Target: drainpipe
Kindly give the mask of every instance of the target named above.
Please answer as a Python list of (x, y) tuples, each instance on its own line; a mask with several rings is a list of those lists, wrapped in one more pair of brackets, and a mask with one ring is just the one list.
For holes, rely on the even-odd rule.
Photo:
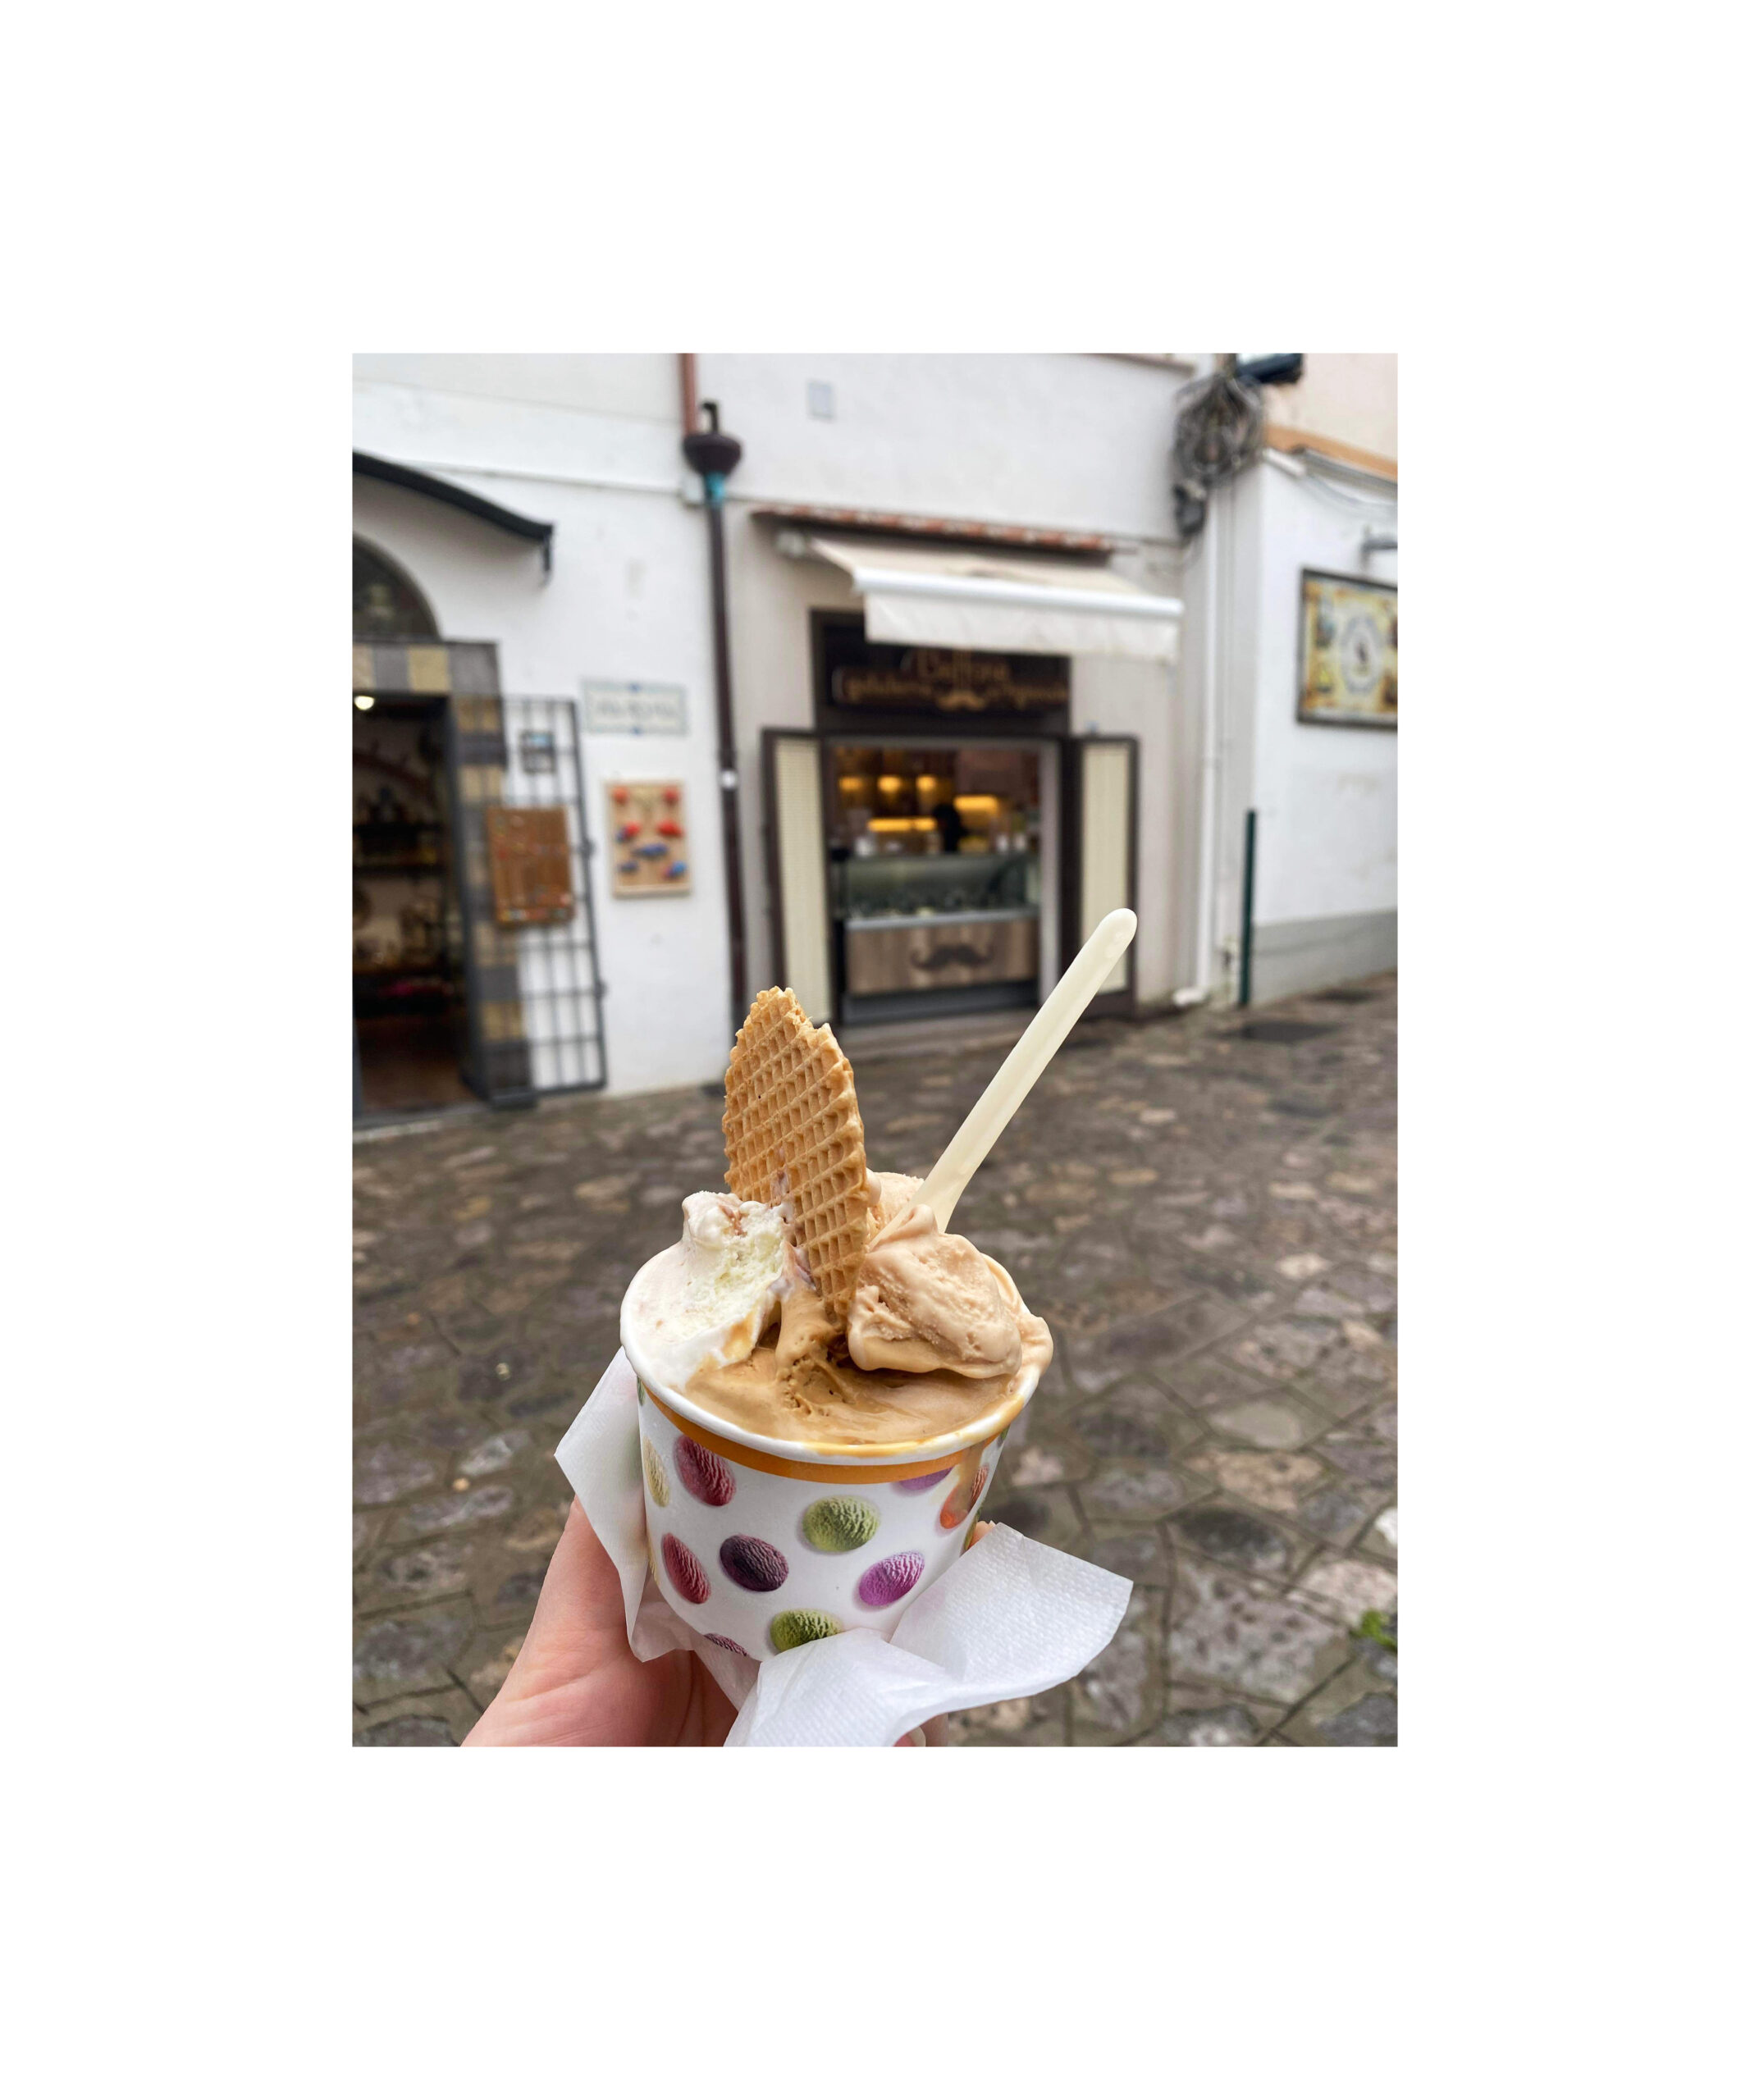
[(1202, 770), (1198, 896), (1199, 918), (1196, 965), (1196, 989), (1206, 998), (1214, 992), (1218, 875), (1217, 832), (1218, 800), (1218, 681), (1221, 648), (1221, 609), (1218, 586), (1220, 532), (1217, 504), (1211, 500), (1204, 532), (1205, 600)]
[(697, 368), (696, 354), (680, 354), (679, 358), (682, 397), (683, 437), (698, 429), (699, 422), (697, 385)]
[[(685, 430), (682, 446), (688, 462), (703, 480), (710, 544), (718, 754), (730, 954), (731, 1039), (745, 1017), (747, 1004), (746, 945), (737, 754), (731, 681), (723, 509), (726, 481), (742, 455), (739, 442), (719, 431), (717, 403), (698, 404), (709, 427)], [(692, 356), (682, 358), (683, 402), (690, 412), (692, 388)]]

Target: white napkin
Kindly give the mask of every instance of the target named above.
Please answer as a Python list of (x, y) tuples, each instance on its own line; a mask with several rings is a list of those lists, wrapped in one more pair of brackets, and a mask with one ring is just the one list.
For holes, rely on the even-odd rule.
[(665, 1600), (648, 1571), (634, 1373), (619, 1351), (557, 1448), (556, 1459), (621, 1577), (630, 1647), (643, 1660), (685, 1646), (697, 1654), (739, 1712), (727, 1740), (730, 1746), (886, 1746), (932, 1716), (1040, 1692), (1071, 1678), (1107, 1646), (1119, 1625), (1132, 1587), (1128, 1581), (998, 1526), (909, 1605), (888, 1641), (861, 1628), (761, 1662), (736, 1657), (697, 1637)]

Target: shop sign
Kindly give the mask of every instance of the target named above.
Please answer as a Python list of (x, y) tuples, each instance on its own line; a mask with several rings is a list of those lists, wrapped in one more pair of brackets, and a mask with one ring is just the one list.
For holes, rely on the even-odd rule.
[(601, 734), (685, 736), (688, 728), (685, 688), (678, 685), (586, 681), (583, 688), (585, 728), (587, 733)]
[(820, 641), (827, 704), (843, 710), (893, 714), (926, 713), (962, 717), (1035, 715), (1068, 707), (1069, 666), (1065, 658), (943, 647), (907, 646), (869, 641), (860, 621), (825, 623)]

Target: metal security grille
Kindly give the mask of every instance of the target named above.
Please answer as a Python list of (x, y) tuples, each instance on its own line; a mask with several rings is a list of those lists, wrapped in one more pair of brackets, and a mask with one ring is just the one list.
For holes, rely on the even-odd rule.
[(466, 962), (468, 1050), (464, 1071), (473, 1088), (495, 1107), (527, 1104), (532, 1100), (532, 1069), (520, 1001), (519, 959), (514, 935), (498, 927), (493, 910), (486, 824), (487, 810), (503, 800), (505, 765), (503, 701), (496, 692), (496, 653), (490, 690), (451, 692), (446, 720), (459, 910)]
[(577, 704), (568, 698), (508, 695), (502, 701), (505, 745), (500, 796), (506, 808), (563, 808), (569, 842), (574, 911), (569, 921), (500, 931), (499, 940), (514, 950), (523, 1037), (528, 1045), (531, 1084), (537, 1093), (599, 1089), (606, 1084), (602, 1005), (592, 891), (590, 844), (585, 823), (582, 755)]

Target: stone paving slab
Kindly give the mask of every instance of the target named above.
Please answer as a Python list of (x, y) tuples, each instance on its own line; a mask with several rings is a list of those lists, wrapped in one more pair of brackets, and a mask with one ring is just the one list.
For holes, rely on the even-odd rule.
[[(1368, 979), (1361, 1003), (1296, 998), (1253, 1017), (1307, 1023), (1319, 1031), (1290, 1044), (1250, 1038), (1233, 1011), (1080, 1029), (962, 1198), (955, 1224), (1003, 1262), (1055, 1335), (1058, 1354), (1011, 1442), (987, 1514), (1131, 1576), (1137, 1591), (1113, 1646), (1069, 1687), (953, 1718), (946, 1739), (962, 1746), (1378, 1746), (1396, 1742), (1396, 1652), (1359, 1628), (1396, 1625), (1395, 979)], [(435, 1746), (459, 1741), (509, 1669), (570, 1498), (551, 1451), (618, 1345), (619, 1302), (635, 1268), (678, 1234), (682, 1197), (722, 1180), (720, 1092), (697, 1089), (624, 1098), (569, 1098), (526, 1113), (436, 1124), (355, 1145), (355, 1742)], [(870, 1062), (858, 1080), (872, 1165), (924, 1173), (1001, 1058), (939, 1049)]]

